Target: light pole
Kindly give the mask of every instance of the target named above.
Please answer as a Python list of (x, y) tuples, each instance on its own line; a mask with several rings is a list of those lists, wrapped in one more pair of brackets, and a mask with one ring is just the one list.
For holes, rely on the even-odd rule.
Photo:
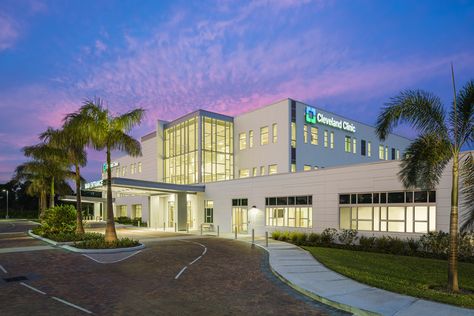
[(6, 192), (6, 217), (4, 218), (8, 219), (9, 217), (8, 213), (9, 211), (9, 191), (6, 189), (1, 190), (4, 192)]

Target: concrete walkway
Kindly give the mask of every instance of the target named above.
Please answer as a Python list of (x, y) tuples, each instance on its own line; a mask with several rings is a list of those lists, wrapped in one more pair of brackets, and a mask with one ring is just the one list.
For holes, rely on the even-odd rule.
[[(387, 291), (359, 283), (327, 268), (320, 263), (308, 252), (292, 244), (269, 239), (269, 245), (265, 248), (265, 241), (259, 238), (254, 242), (259, 246), (265, 249), (269, 254), (269, 262), (272, 269), (284, 282), (299, 291), (317, 300), (337, 308), (359, 315), (370, 315), (374, 314), (404, 316), (419, 316), (423, 315), (438, 316), (463, 316), (474, 315), (474, 310), (457, 307), (416, 298)], [(238, 236), (241, 241), (251, 242), (250, 238)], [(234, 238), (230, 235), (224, 234), (223, 238)]]

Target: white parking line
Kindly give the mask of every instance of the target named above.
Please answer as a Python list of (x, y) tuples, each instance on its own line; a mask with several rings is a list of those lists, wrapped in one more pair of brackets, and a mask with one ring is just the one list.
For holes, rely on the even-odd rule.
[(89, 314), (92, 314), (92, 312), (86, 309), (71, 303), (67, 301), (66, 301), (54, 296), (50, 297), (55, 300), (65, 304), (67, 305), (75, 308)]
[(1, 265), (0, 266), (0, 270), (2, 270), (6, 275), (8, 273), (6, 269)]
[(20, 282), (20, 284), (30, 289), (43, 295), (46, 295), (46, 293), (29, 285), (23, 282)]
[(188, 264), (191, 265), (200, 259), (201, 259), (202, 255), (198, 257), (190, 263)]
[(187, 266), (185, 266), (175, 277), (175, 279), (178, 279), (181, 274), (187, 269)]
[(86, 254), (84, 254), (82, 255), (98, 263), (104, 264), (115, 263), (125, 260), (141, 252), (141, 250), (139, 250), (123, 258), (113, 261), (101, 261), (90, 256)]

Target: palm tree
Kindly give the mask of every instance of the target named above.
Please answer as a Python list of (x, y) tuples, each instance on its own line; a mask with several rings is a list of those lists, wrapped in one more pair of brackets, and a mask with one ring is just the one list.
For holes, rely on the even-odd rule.
[(106, 242), (113, 242), (117, 240), (114, 219), (112, 200), (111, 171), (111, 151), (116, 150), (123, 151), (131, 156), (137, 156), (141, 155), (141, 146), (139, 142), (127, 133), (134, 127), (141, 123), (144, 116), (145, 110), (141, 108), (138, 108), (121, 115), (114, 116), (107, 108), (104, 108), (102, 100), (87, 100), (79, 110), (80, 111), (67, 115), (66, 120), (74, 130), (82, 133), (89, 138), (89, 143), (95, 150), (106, 150), (107, 176), (107, 213), (105, 238)]
[[(454, 96), (452, 107), (448, 117), (439, 97), (421, 90), (407, 90), (392, 98), (382, 110), (377, 121), (377, 133), (380, 139), (384, 140), (393, 128), (401, 122), (406, 122), (419, 131), (419, 136), (409, 145), (402, 160), (399, 176), (405, 188), (414, 187), (432, 189), (438, 184), (444, 169), (452, 160), (452, 180), (448, 269), (448, 289), (454, 292), (459, 292), (457, 263), (458, 251), (458, 225), (459, 181), (460, 169), (469, 165), (470, 153), (461, 153), (461, 149), (465, 145), (469, 146), (474, 140), (474, 80), (468, 82), (458, 93), (454, 84), (454, 73), (451, 67), (452, 73)], [(466, 205), (471, 205), (471, 214), (474, 203), (474, 194), (466, 197)], [(468, 179), (464, 177), (464, 188), (469, 187)], [(474, 214), (470, 217), (471, 224), (466, 225), (473, 225)], [(471, 181), (470, 191), (473, 190)], [(465, 174), (464, 170), (461, 174)]]
[(87, 154), (85, 149), (88, 140), (80, 133), (75, 131), (71, 124), (69, 122), (65, 122), (63, 129), (57, 130), (50, 128), (39, 136), (44, 141), (64, 150), (66, 155), (66, 159), (70, 164), (74, 166), (74, 175), (76, 187), (76, 207), (77, 213), (76, 234), (84, 234), (84, 230), (82, 218), (81, 184), (83, 180), (80, 173), (80, 168), (85, 166), (87, 162)]
[(46, 175), (43, 168), (39, 165), (34, 162), (27, 162), (20, 165), (16, 168), (14, 177), (14, 181), (27, 183), (27, 194), (31, 196), (38, 196), (39, 202), (39, 212), (40, 218), (43, 214), (47, 207), (47, 192), (49, 185), (46, 179)]

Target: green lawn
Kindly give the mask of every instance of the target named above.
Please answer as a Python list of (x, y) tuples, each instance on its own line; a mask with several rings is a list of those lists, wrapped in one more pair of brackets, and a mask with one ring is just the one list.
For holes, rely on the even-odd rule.
[[(447, 285), (447, 262), (442, 260), (374, 253), (330, 248), (314, 247), (304, 247), (319, 261), (331, 269), (360, 282), (391, 291), (426, 299), (470, 308), (474, 308), (474, 294), (451, 294), (439, 289)], [(474, 264), (459, 262), (459, 283), (461, 288), (474, 292)]]

